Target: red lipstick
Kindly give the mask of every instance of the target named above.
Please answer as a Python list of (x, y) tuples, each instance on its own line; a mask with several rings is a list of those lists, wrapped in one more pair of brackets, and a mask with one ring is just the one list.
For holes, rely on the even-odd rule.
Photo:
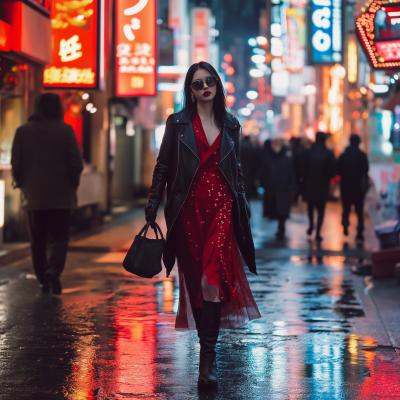
[(207, 97), (212, 93), (209, 91), (207, 91), (203, 93), (203, 96)]

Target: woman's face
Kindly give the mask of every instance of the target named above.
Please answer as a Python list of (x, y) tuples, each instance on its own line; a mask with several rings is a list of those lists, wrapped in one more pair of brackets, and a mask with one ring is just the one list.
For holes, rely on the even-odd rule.
[(192, 82), (195, 81), (200, 80), (204, 82), (204, 86), (203, 89), (199, 90), (194, 90), (191, 86), (192, 93), (195, 97), (198, 102), (212, 102), (216, 95), (217, 89), (217, 85), (211, 86), (213, 87), (208, 87), (205, 81), (207, 77), (212, 76), (206, 69), (198, 69), (195, 73), (193, 77)]

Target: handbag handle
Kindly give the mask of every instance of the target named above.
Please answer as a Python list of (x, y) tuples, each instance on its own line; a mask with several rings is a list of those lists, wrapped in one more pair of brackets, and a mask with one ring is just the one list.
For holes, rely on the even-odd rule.
[[(142, 229), (138, 235), (139, 236), (141, 236), (144, 231), (144, 237), (146, 237), (149, 226), (150, 228), (151, 222), (147, 222), (145, 226)], [(161, 230), (159, 226), (156, 222), (154, 222), (155, 226), (154, 230), (156, 235), (156, 239), (158, 240), (158, 235), (157, 230), (158, 230), (160, 234), (162, 239), (164, 240), (164, 238)]]

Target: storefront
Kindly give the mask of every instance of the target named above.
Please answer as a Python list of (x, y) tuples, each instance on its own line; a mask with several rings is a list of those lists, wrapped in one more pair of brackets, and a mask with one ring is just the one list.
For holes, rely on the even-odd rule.
[[(388, 196), (388, 192), (395, 190), (399, 180), (400, 160), (400, 147), (399, 136), (400, 128), (399, 85), (400, 59), (400, 39), (399, 28), (400, 2), (388, 1), (370, 1), (365, 4), (359, 4), (362, 6), (358, 17), (355, 21), (355, 32), (357, 36), (359, 45), (359, 53), (354, 55), (356, 62), (358, 57), (357, 68), (352, 68), (355, 85), (353, 90), (349, 94), (353, 104), (353, 126), (356, 132), (360, 134), (364, 140), (364, 148), (368, 154), (370, 162), (370, 176), (373, 181), (378, 192), (382, 192), (384, 196)], [(349, 48), (349, 69), (351, 64), (352, 49)]]
[(33, 112), (35, 98), (41, 93), (43, 68), (50, 62), (51, 32), (49, 1), (4, 1), (0, 3), (0, 103), (0, 178), (5, 186), (0, 199), (0, 209), (5, 211), (1, 213), (0, 224), (3, 228), (3, 241), (15, 241), (28, 240), (28, 233), (26, 216), (21, 208), (19, 190), (14, 190), (12, 185), (11, 166), (11, 149), (16, 129), (26, 122), (28, 118)]

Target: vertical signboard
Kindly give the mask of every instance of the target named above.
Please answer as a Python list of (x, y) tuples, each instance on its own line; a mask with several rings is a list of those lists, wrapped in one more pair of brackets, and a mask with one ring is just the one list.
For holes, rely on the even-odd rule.
[(45, 88), (97, 88), (99, 84), (99, 36), (101, 0), (76, 2), (67, 0), (53, 0), (51, 7), (52, 41), (52, 63), (45, 68), (43, 84)]
[(10, 51), (11, 49), (11, 26), (5, 22), (0, 20), (0, 51)]
[(305, 50), (306, 44), (305, 14), (305, 9), (295, 8), (290, 8), (286, 10), (288, 41), (288, 59), (287, 66), (289, 71), (293, 73), (301, 73), (305, 64), (306, 54)]
[(156, 0), (116, 0), (116, 96), (152, 96), (156, 95)]
[(310, 62), (313, 64), (321, 64), (340, 63), (342, 59), (343, 40), (342, 35), (342, 0), (311, 0), (311, 58)]
[(207, 8), (198, 7), (200, 8), (193, 8), (191, 12), (192, 22), (192, 40), (191, 57), (192, 63), (197, 63), (201, 61), (205, 61), (209, 62), (210, 50), (210, 37), (209, 33), (210, 27), (210, 10)]

